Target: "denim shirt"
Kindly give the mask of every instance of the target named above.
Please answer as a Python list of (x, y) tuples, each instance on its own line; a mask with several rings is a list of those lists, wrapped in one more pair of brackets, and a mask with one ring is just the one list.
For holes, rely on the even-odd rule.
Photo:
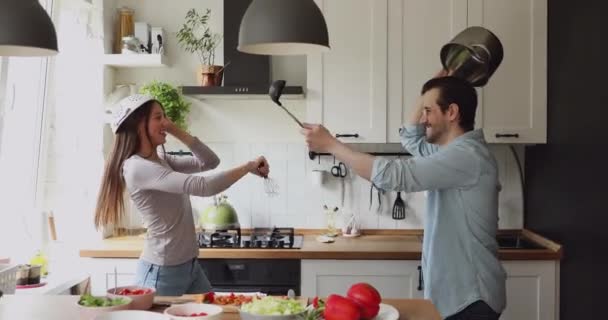
[(376, 158), (372, 171), (372, 181), (379, 189), (412, 192), (427, 191), (427, 209), (424, 225), (422, 264), (424, 280), (424, 296), (432, 301), (444, 319), (458, 312), (477, 300), (483, 300), (496, 312), (501, 313), (506, 306), (505, 272), (498, 258), (498, 246), (495, 238), (498, 225), (498, 193), (500, 188), (496, 161), (488, 148), (481, 130), (468, 131), (448, 144), (440, 147), (426, 142), (424, 125), (403, 127), (400, 131), (402, 145), (414, 156), (408, 159), (396, 159)]

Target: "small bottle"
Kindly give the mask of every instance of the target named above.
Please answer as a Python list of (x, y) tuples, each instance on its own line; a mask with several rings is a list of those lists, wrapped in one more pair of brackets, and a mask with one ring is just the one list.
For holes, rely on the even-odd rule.
[(29, 264), (32, 265), (37, 265), (41, 266), (41, 267), (40, 271), (42, 276), (46, 276), (48, 273), (48, 260), (46, 256), (42, 251), (38, 250), (36, 254), (30, 259)]

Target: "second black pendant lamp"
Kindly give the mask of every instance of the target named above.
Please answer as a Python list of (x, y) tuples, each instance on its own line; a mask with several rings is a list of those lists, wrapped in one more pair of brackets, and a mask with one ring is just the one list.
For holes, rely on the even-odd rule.
[(244, 15), (239, 30), (239, 41), (237, 49), (242, 52), (253, 54), (276, 55), (303, 55), (324, 52), (330, 49), (326, 22), (321, 11), (313, 0), (253, 0)]

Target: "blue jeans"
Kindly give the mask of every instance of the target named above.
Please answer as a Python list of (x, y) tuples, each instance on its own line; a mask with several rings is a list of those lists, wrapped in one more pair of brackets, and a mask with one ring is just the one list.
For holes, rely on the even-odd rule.
[(141, 259), (138, 262), (136, 274), (136, 285), (155, 288), (159, 296), (180, 296), (184, 294), (192, 294), (209, 292), (213, 289), (196, 258), (193, 259), (183, 264), (172, 266), (164, 266), (152, 264)]
[(483, 301), (479, 300), (468, 306), (463, 310), (456, 314), (445, 318), (445, 320), (499, 320), (500, 314), (495, 312), (492, 308)]

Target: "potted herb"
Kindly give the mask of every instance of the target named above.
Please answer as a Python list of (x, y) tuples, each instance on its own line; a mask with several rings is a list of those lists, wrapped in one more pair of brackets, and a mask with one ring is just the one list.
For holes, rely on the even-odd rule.
[(177, 33), (177, 41), (185, 51), (197, 54), (201, 64), (197, 73), (197, 78), (200, 86), (218, 86), (222, 84), (223, 70), (224, 66), (215, 65), (215, 50), (220, 44), (223, 38), (221, 34), (212, 32), (208, 24), (210, 18), (211, 10), (207, 8), (204, 14), (200, 14), (194, 9), (190, 9), (185, 16), (185, 22)]
[(186, 119), (190, 109), (190, 103), (184, 100), (184, 98), (178, 89), (170, 84), (163, 82), (153, 81), (141, 87), (140, 93), (152, 96), (161, 103), (168, 118), (179, 127), (187, 131)]

